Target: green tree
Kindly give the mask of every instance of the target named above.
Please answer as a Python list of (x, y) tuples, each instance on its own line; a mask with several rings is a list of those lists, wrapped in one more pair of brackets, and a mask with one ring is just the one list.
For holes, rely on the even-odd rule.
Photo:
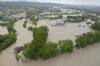
[(100, 22), (96, 22), (92, 25), (92, 29), (96, 30), (100, 30)]
[(70, 40), (61, 40), (63, 41), (59, 41), (59, 43), (61, 47), (62, 51), (61, 49), (61, 53), (66, 53), (74, 51), (73, 50), (73, 42)]
[(52, 42), (50, 42), (46, 43), (40, 50), (39, 48), (39, 57), (43, 58), (41, 59), (47, 59), (55, 56), (59, 53), (56, 52), (58, 52), (57, 48), (57, 44)]

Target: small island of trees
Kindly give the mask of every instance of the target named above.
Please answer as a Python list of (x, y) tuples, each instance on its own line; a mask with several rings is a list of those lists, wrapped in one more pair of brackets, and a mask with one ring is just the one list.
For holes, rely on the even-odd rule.
[(25, 45), (23, 49), (23, 53), (25, 57), (31, 59), (35, 59), (36, 60), (40, 58), (43, 59), (48, 59), (52, 57), (54, 57), (58, 55), (63, 53), (67, 53), (68, 51), (68, 53), (73, 51), (73, 42), (70, 40), (63, 40), (58, 42), (60, 43), (49, 42), (47, 41), (48, 33), (48, 28), (46, 26), (42, 26), (38, 28), (34, 28), (33, 31), (33, 38), (32, 42)]

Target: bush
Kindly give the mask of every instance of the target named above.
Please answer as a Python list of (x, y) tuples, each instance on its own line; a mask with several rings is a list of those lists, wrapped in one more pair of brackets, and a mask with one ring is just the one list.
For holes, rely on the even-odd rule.
[(32, 31), (33, 29), (31, 25), (29, 28), (28, 26), (28, 30)]
[(25, 45), (23, 49), (23, 54), (26, 58), (33, 59), (35, 57), (32, 55), (35, 55), (34, 51), (33, 53), (33, 49), (34, 49), (31, 43), (29, 43)]
[(96, 22), (92, 25), (92, 29), (96, 30), (100, 30), (100, 22)]
[(89, 32), (81, 35), (77, 37), (75, 43), (76, 41), (76, 45), (74, 45), (78, 48), (82, 48), (81, 47), (83, 48), (87, 46), (88, 45), (94, 44), (96, 42), (100, 42), (100, 31), (95, 31), (97, 32), (92, 33), (94, 32)]
[(32, 22), (32, 24), (37, 25), (37, 21), (40, 19), (36, 18), (33, 14), (30, 18), (30, 19)]
[(1, 51), (7, 48), (15, 42), (16, 42), (16, 35), (14, 34), (6, 34), (8, 35), (4, 35), (0, 36), (0, 51)]
[(55, 57), (58, 53), (56, 52), (58, 52), (57, 48), (57, 44), (55, 43), (50, 42), (46, 43), (40, 50), (39, 48), (39, 57), (43, 59), (48, 59), (52, 57)]
[(100, 31), (96, 31), (95, 34), (95, 42), (100, 42)]
[(23, 27), (26, 28), (27, 21), (26, 20), (23, 24)]
[(8, 24), (4, 23), (0, 23), (0, 26), (6, 26)]
[(43, 27), (35, 28), (33, 30), (33, 34), (34, 40), (32, 41), (39, 43), (37, 42), (41, 43), (45, 43), (47, 39), (48, 33), (48, 28), (45, 26), (41, 26)]
[(10, 35), (11, 34), (16, 32), (16, 30), (14, 28), (14, 26), (15, 20), (10, 20), (7, 24), (7, 29)]
[(61, 53), (66, 53), (74, 51), (73, 50), (73, 42), (70, 40), (61, 40), (63, 41), (59, 41), (60, 46), (62, 50), (61, 49)]

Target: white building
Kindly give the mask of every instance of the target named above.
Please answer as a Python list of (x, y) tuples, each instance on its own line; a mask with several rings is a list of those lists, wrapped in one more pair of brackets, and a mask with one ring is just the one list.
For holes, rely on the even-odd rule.
[(53, 20), (51, 24), (51, 26), (61, 26), (65, 24), (64, 21), (65, 20), (58, 19), (57, 20)]

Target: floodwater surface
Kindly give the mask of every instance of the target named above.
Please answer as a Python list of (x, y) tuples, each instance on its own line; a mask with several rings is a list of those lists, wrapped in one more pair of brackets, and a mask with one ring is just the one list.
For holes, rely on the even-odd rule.
[(7, 31), (6, 27), (4, 27), (0, 26), (0, 34), (3, 35), (8, 33), (8, 29)]
[(48, 39), (49, 41), (58, 42), (59, 40), (63, 40), (70, 39), (74, 41), (75, 40), (75, 36), (80, 35), (84, 33), (91, 32), (92, 31), (89, 27), (85, 22), (75, 23), (67, 23), (63, 25), (59, 25), (55, 26), (57, 25), (53, 26), (52, 27), (52, 23), (55, 23), (57, 21), (53, 20), (47, 20), (49, 19), (43, 20), (41, 19), (40, 21), (39, 19), (38, 26), (43, 26), (44, 25), (48, 26), (49, 30), (49, 34)]
[[(100, 66), (100, 51), (99, 53), (100, 47), (100, 43), (94, 44), (96, 45), (91, 45), (83, 49), (76, 50), (76, 48), (73, 53), (68, 54), (64, 54), (50, 59), (49, 60), (45, 60), (29, 61), (21, 62), (23, 61), (16, 61), (14, 53), (11, 51), (17, 46), (22, 46), (26, 43), (31, 41), (32, 39), (32, 32), (27, 30), (27, 28), (23, 28), (23, 24), (25, 20), (26, 19), (21, 19), (23, 20), (20, 20), (15, 23), (15, 27), (14, 27), (17, 31), (17, 39), (16, 43), (15, 43), (10, 47), (3, 51), (0, 55), (0, 66)], [(73, 23), (71, 24), (67, 24), (64, 26), (54, 26), (52, 27), (48, 22), (50, 21), (46, 20), (39, 20), (38, 25), (39, 26), (43, 25), (47, 25), (48, 26), (50, 31), (49, 30), (49, 35), (48, 40), (51, 41), (57, 41), (65, 39), (72, 39), (72, 41), (75, 37), (75, 35), (78, 35), (84, 33), (92, 31), (90, 30), (88, 26), (82, 27), (84, 26), (79, 27), (78, 25), (82, 24), (81, 25), (83, 24), (81, 23), (76, 23), (78, 24)], [(1, 34), (1, 30), (0, 32)], [(5, 31), (4, 33), (6, 33)]]
[(28, 31), (27, 28), (23, 28), (23, 24), (25, 20), (26, 19), (21, 19), (23, 20), (19, 20), (15, 23), (15, 27), (14, 28), (16, 29), (17, 33), (17, 41), (10, 47), (3, 51), (0, 55), (0, 59), (1, 63), (0, 66), (19, 66), (18, 62), (19, 63), (18, 61), (17, 63), (15, 56), (13, 52), (13, 49), (18, 46), (22, 46), (27, 43), (30, 42), (31, 42), (32, 38), (32, 32)]

